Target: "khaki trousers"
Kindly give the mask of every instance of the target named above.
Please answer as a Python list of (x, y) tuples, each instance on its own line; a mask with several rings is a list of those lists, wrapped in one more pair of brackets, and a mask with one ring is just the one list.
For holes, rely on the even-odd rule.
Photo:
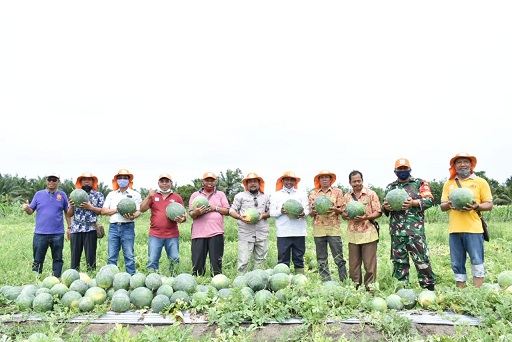
[(376, 280), (377, 270), (377, 260), (376, 256), (377, 252), (377, 245), (378, 241), (374, 241), (374, 242), (362, 244), (358, 244), (348, 243), (349, 255), (348, 254), (349, 267), (349, 276), (356, 284), (361, 285), (363, 282), (361, 267), (363, 264), (365, 271), (364, 280), (364, 284), (366, 288)]

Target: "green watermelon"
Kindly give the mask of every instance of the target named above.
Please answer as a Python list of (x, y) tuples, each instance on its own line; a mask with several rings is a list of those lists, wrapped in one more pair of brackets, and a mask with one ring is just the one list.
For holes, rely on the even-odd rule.
[(85, 312), (89, 312), (93, 310), (95, 306), (95, 303), (92, 297), (86, 296), (84, 296), (78, 300), (78, 307), (80, 311)]
[(357, 216), (363, 216), (365, 213), (365, 206), (362, 202), (356, 201), (351, 201), (346, 204), (346, 208), (345, 210), (347, 214), (350, 219), (354, 219)]
[(97, 286), (93, 287), (90, 287), (86, 292), (83, 297), (89, 297), (93, 300), (94, 304), (103, 304), (107, 299), (107, 295), (106, 291), (102, 288)]
[(417, 301), (417, 297), (415, 293), (412, 289), (401, 289), (396, 292), (396, 294), (402, 298), (402, 300), (405, 309), (411, 309), (415, 306)]
[(324, 195), (319, 195), (321, 196), (316, 197), (313, 203), (313, 205), (317, 213), (317, 214), (322, 215), (326, 213), (332, 208), (333, 204), (333, 203), (328, 197)]
[(140, 309), (146, 307), (150, 307), (153, 299), (153, 292), (149, 289), (145, 287), (139, 287), (135, 289), (133, 289), (130, 293), (130, 300), (133, 305), (137, 308)]
[(46, 288), (51, 289), (55, 284), (60, 283), (60, 280), (56, 277), (52, 275), (53, 276), (48, 276), (42, 280), (42, 286)]
[(256, 292), (255, 291), (254, 299), (256, 306), (260, 308), (265, 308), (267, 304), (267, 302), (273, 297), (272, 293), (269, 290), (263, 289)]
[(510, 286), (512, 286), (512, 270), (504, 270), (498, 274), (497, 281), (499, 285), (502, 289), (506, 289)]
[(242, 288), (247, 286), (247, 277), (244, 275), (239, 275), (237, 276), (236, 276), (231, 285), (233, 289), (234, 288)]
[(129, 295), (125, 294), (114, 294), (110, 303), (111, 310), (115, 312), (120, 313), (125, 312), (129, 310), (131, 306), (130, 298)]
[(390, 309), (396, 310), (400, 310), (403, 309), (404, 305), (400, 296), (396, 294), (390, 294), (386, 299), (387, 307)]
[(104, 289), (108, 289), (108, 288), (112, 287), (114, 279), (114, 273), (108, 268), (102, 268), (96, 275), (96, 285)]
[(64, 271), (61, 276), (61, 282), (68, 287), (76, 280), (80, 278), (80, 274), (77, 270), (73, 269), (68, 269)]
[(220, 290), (224, 288), (228, 288), (231, 282), (229, 278), (226, 275), (222, 274), (216, 274), (211, 280), (211, 285), (217, 289), (218, 290)]
[(69, 308), (78, 307), (78, 303), (81, 298), (84, 297), (80, 293), (76, 291), (71, 290), (67, 292), (66, 292), (61, 299), (61, 301), (62, 305)]
[(156, 294), (159, 295), (165, 295), (170, 298), (174, 291), (171, 285), (166, 284), (162, 284), (157, 290)]
[(123, 289), (127, 290), (130, 288), (130, 284), (131, 276), (129, 273), (125, 272), (120, 272), (114, 275), (113, 283), (112, 285), (115, 290)]
[(285, 273), (275, 273), (269, 278), (270, 287), (272, 291), (276, 292), (290, 285), (291, 280), (289, 275)]
[(32, 308), (33, 302), (35, 297), (33, 294), (21, 292), (16, 298), (15, 301), (18, 310), (22, 311), (27, 310)]
[(89, 288), (88, 284), (83, 280), (82, 279), (78, 279), (74, 281), (73, 282), (69, 287), (69, 290), (78, 292), (83, 296), (88, 288)]
[(249, 219), (252, 224), (256, 224), (258, 222), (260, 215), (257, 209), (253, 208), (248, 208), (244, 211), (243, 215), (244, 219)]
[(280, 273), (284, 273), (289, 275), (291, 272), (290, 268), (287, 264), (281, 263), (279, 263), (275, 265), (273, 269), (273, 274)]
[(473, 204), (474, 199), (474, 195), (472, 191), (470, 189), (466, 188), (456, 188), (449, 194), (448, 198), (452, 203), (456, 210), (462, 210), (469, 202), (469, 204)]
[(181, 203), (177, 202), (171, 202), (166, 208), (166, 214), (167, 218), (173, 221), (175, 221), (177, 217), (179, 217), (183, 216), (186, 212), (185, 208)]
[(191, 299), (190, 295), (186, 292), (184, 291), (178, 290), (171, 295), (170, 300), (171, 304), (178, 303), (176, 302), (181, 301), (185, 303), (190, 303)]
[(81, 189), (75, 189), (70, 193), (69, 198), (74, 202), (74, 206), (79, 207), (82, 203), (86, 203), (89, 202), (89, 196), (87, 192), (85, 190)]
[(232, 289), (230, 288), (223, 288), (219, 290), (217, 294), (219, 298), (221, 298), (225, 299), (231, 296), (232, 292)]
[(50, 294), (53, 296), (57, 296), (58, 298), (62, 298), (62, 297), (69, 289), (67, 286), (62, 283), (57, 283), (59, 284), (55, 284), (50, 290)]
[(9, 300), (14, 300), (20, 295), (23, 290), (23, 287), (21, 286), (16, 286), (12, 287), (6, 291), (6, 298)]
[(386, 300), (380, 297), (374, 297), (370, 303), (370, 306), (371, 310), (376, 311), (385, 311), (388, 307)]
[(418, 294), (417, 301), (420, 305), (423, 308), (427, 308), (436, 303), (437, 297), (435, 293), (435, 292), (426, 289), (424, 290), (423, 290)]
[(192, 210), (194, 209), (202, 206), (209, 207), (209, 203), (207, 198), (203, 196), (199, 196), (195, 197), (192, 203)]
[(35, 297), (32, 304), (34, 311), (39, 312), (45, 312), (49, 311), (53, 309), (53, 296), (49, 293), (41, 293), (36, 296)]
[(197, 285), (197, 281), (195, 277), (190, 274), (186, 273), (181, 273), (175, 277), (172, 287), (175, 292), (179, 291), (183, 291), (188, 293), (189, 294), (195, 293)]
[(145, 286), (151, 290), (154, 291), (156, 291), (162, 284), (161, 276), (157, 273), (151, 273), (147, 275), (145, 281)]
[(294, 199), (288, 199), (284, 204), (284, 208), (286, 212), (290, 217), (294, 218), (298, 218), (301, 213), (302, 213), (304, 209), (301, 203), (298, 201)]
[(136, 204), (134, 200), (130, 198), (124, 198), (118, 203), (117, 208), (117, 210), (119, 214), (123, 216), (127, 214), (131, 214), (135, 213), (136, 209)]
[(138, 272), (137, 272), (131, 276), (130, 281), (130, 289), (132, 290), (139, 287), (144, 287), (145, 285), (145, 283), (146, 275), (142, 273)]
[(392, 207), (393, 211), (401, 211), (404, 203), (407, 199), (409, 196), (407, 192), (404, 189), (400, 188), (395, 188), (387, 193), (385, 197), (386, 200), (391, 207)]
[(151, 308), (154, 313), (159, 313), (163, 311), (166, 307), (170, 306), (171, 302), (170, 303), (170, 298), (164, 295), (157, 295), (152, 299), (151, 304)]

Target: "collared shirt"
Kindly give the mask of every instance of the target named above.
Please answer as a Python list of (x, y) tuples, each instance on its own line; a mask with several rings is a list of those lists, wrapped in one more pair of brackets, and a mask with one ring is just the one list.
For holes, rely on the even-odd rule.
[[(269, 210), (270, 203), (269, 196), (260, 192), (254, 196), (250, 191), (244, 191), (235, 195), (230, 211), (234, 211), (241, 215), (243, 215), (246, 209), (251, 208), (256, 208), (260, 214), (270, 211)], [(251, 242), (267, 240), (269, 232), (269, 226), (268, 219), (265, 218), (259, 221), (255, 224), (250, 224), (246, 223), (241, 220), (237, 220), (238, 224), (238, 237), (240, 241), (249, 241)], [(255, 205), (255, 200), (258, 205)]]
[[(486, 180), (473, 174), (471, 174), (467, 179), (460, 179), (456, 176), (454, 179), (446, 181), (443, 187), (441, 199), (441, 202), (448, 202), (450, 193), (459, 187), (458, 186), (455, 179), (459, 180), (461, 187), (468, 188), (473, 192), (475, 202), (479, 204), (485, 202), (492, 202), (493, 199), (490, 187)], [(476, 211), (474, 210), (468, 211), (449, 210), (449, 233), (483, 233), (482, 223)]]
[(43, 189), (36, 192), (30, 204), (30, 208), (36, 212), (35, 225), (35, 229), (34, 233), (39, 234), (64, 234), (64, 212), (68, 210), (69, 206), (67, 195), (62, 190), (57, 190), (52, 193), (47, 189)]
[[(347, 232), (345, 239), (348, 243), (359, 244), (369, 243), (379, 239), (378, 233), (374, 225), (368, 220), (358, 222), (348, 219)], [(371, 215), (376, 212), (381, 212), (381, 205), (377, 193), (369, 188), (363, 187), (360, 195), (358, 201), (365, 205), (365, 215)], [(344, 195), (344, 200), (345, 204), (355, 199), (352, 197), (353, 191), (351, 191)]]
[[(71, 233), (82, 232), (86, 232), (90, 231), (95, 230), (94, 225), (97, 221), (99, 215), (90, 210), (78, 207), (75, 207), (74, 212), (73, 220), (71, 224)], [(94, 207), (98, 208), (102, 208), (104, 204), (105, 199), (103, 194), (92, 189), (89, 194), (89, 201)]]
[[(336, 214), (330, 209), (328, 212), (322, 215), (316, 215), (313, 220), (313, 233), (314, 237), (337, 236), (341, 236), (341, 222), (340, 215)], [(343, 191), (338, 188), (329, 187), (325, 192), (323, 189), (313, 189), (309, 195), (309, 204), (310, 210), (313, 208), (315, 199), (320, 196), (324, 195), (330, 199), (334, 206), (341, 208), (343, 204)]]
[(165, 199), (159, 191), (153, 196), (149, 202), (149, 208), (151, 209), (150, 226), (149, 235), (159, 238), (174, 238), (179, 236), (179, 230), (177, 222), (167, 218), (166, 211), (168, 205), (173, 202), (177, 202), (184, 205), (182, 197), (178, 194), (171, 192)]
[(230, 207), (225, 193), (216, 189), (214, 191), (209, 197), (201, 190), (194, 192), (191, 196), (189, 202), (189, 208), (192, 208), (192, 204), (195, 198), (199, 196), (205, 197), (209, 200), (209, 204), (212, 209), (211, 211), (194, 219), (192, 225), (192, 239), (201, 238), (209, 238), (217, 235), (224, 234), (224, 216), (214, 210), (216, 207), (229, 209)]
[[(309, 213), (309, 206), (307, 194), (301, 190), (284, 188), (272, 194), (270, 198), (270, 211), (269, 209), (270, 216), (275, 218), (276, 232), (276, 237), (285, 237), (306, 236), (307, 231), (306, 230), (307, 225), (306, 218)], [(304, 209), (305, 216), (301, 218), (295, 219), (291, 218), (287, 215), (281, 213), (281, 209), (287, 199), (294, 199), (300, 202)]]
[[(103, 208), (112, 209), (117, 208), (118, 203), (124, 198), (130, 198), (134, 200), (136, 204), (136, 210), (140, 210), (140, 207), (142, 200), (140, 193), (132, 189), (128, 188), (125, 192), (121, 192), (121, 189), (111, 191), (107, 196), (104, 203)], [(129, 220), (125, 218), (119, 213), (114, 213), (116, 214), (111, 215), (109, 221), (110, 223), (129, 222), (134, 222), (133, 220)]]

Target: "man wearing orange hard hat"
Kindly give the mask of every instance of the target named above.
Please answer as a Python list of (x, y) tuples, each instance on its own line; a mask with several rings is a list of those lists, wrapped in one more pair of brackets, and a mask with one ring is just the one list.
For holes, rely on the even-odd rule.
[[(304, 273), (304, 257), (306, 249), (306, 232), (307, 223), (305, 218), (309, 213), (309, 205), (307, 195), (305, 191), (298, 189), (298, 184), (301, 180), (293, 171), (286, 171), (276, 182), (276, 191), (271, 195), (270, 202), (270, 216), (275, 218), (277, 240), (278, 262), (289, 266), (292, 261), (295, 273)], [(285, 205), (291, 211), (289, 212), (285, 209)]]
[[(112, 182), (113, 190), (107, 194), (101, 213), (104, 215), (110, 215), (109, 221), (108, 242), (108, 264), (113, 264), (117, 266), (119, 254), (122, 247), (124, 257), (126, 272), (132, 275), (136, 272), (134, 245), (135, 239), (135, 219), (141, 215), (140, 206), (142, 201), (140, 193), (132, 188), (134, 176), (126, 169), (120, 169), (114, 176)], [(135, 203), (136, 211), (133, 213), (128, 213), (121, 215), (118, 211), (118, 206), (119, 202), (126, 198), (132, 199)]]
[[(490, 237), (484, 235), (484, 223), (480, 211), (489, 211), (493, 209), (493, 199), (490, 187), (487, 181), (474, 173), (477, 161), (476, 157), (466, 153), (459, 153), (450, 159), (450, 176), (443, 186), (441, 201), (441, 211), (449, 211), (449, 241), (451, 264), (457, 288), (464, 288), (467, 280), (466, 263), (466, 256), (469, 255), (474, 286), (479, 287), (483, 284), (486, 273), (484, 265), (484, 238), (487, 242)], [(456, 209), (452, 202), (450, 195), (459, 188), (469, 189), (473, 195), (473, 200), (462, 208)]]
[(83, 172), (77, 179), (75, 183), (76, 189), (83, 189), (88, 195), (89, 201), (79, 204), (74, 202), (69, 197), (70, 206), (67, 212), (68, 216), (73, 219), (67, 231), (67, 237), (70, 241), (71, 257), (70, 268), (80, 271), (80, 267), (82, 251), (85, 253), (86, 266), (88, 272), (95, 271), (96, 267), (97, 241), (98, 237), (97, 233), (98, 221), (105, 199), (102, 193), (97, 191), (98, 187), (98, 178), (90, 172)]
[[(237, 267), (239, 273), (245, 273), (248, 269), (251, 257), (253, 257), (253, 268), (257, 269), (265, 262), (268, 252), (268, 244), (269, 224), (267, 219), (270, 217), (269, 210), (269, 196), (264, 193), (265, 181), (257, 174), (253, 172), (248, 174), (242, 181), (245, 190), (235, 195), (229, 212), (230, 216), (238, 220), (238, 258)], [(256, 210), (256, 212), (251, 213), (251, 210)], [(254, 213), (255, 217), (251, 216)]]

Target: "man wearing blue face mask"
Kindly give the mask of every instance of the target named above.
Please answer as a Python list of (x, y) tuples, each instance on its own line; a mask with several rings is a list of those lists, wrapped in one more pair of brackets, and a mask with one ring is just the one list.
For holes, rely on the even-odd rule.
[[(124, 257), (126, 272), (132, 275), (136, 272), (134, 251), (135, 231), (135, 224), (134, 219), (141, 215), (140, 206), (142, 201), (140, 193), (132, 189), (133, 180), (133, 176), (127, 169), (121, 169), (114, 177), (112, 181), (113, 190), (106, 197), (101, 213), (103, 215), (110, 215), (109, 223), (108, 242), (108, 264), (113, 264), (117, 266), (118, 258), (120, 250), (122, 247)], [(117, 204), (124, 198), (130, 198), (136, 202), (136, 209), (135, 213), (122, 215), (118, 213)]]
[(424, 211), (433, 205), (433, 196), (427, 181), (417, 178), (411, 177), (411, 167), (408, 159), (401, 158), (395, 161), (395, 172), (397, 179), (393, 182), (387, 185), (385, 192), (385, 197), (393, 189), (403, 189), (407, 192), (408, 197), (402, 206), (401, 210), (395, 211), (385, 199), (382, 208), (382, 212), (390, 218), (389, 228), (391, 236), (391, 259), (393, 263), (393, 276), (400, 281), (404, 281), (408, 285), (410, 268), (409, 259), (409, 253), (414, 263), (418, 274), (418, 280), (421, 287), (433, 291), (435, 286), (436, 280), (431, 265), (425, 234)]

